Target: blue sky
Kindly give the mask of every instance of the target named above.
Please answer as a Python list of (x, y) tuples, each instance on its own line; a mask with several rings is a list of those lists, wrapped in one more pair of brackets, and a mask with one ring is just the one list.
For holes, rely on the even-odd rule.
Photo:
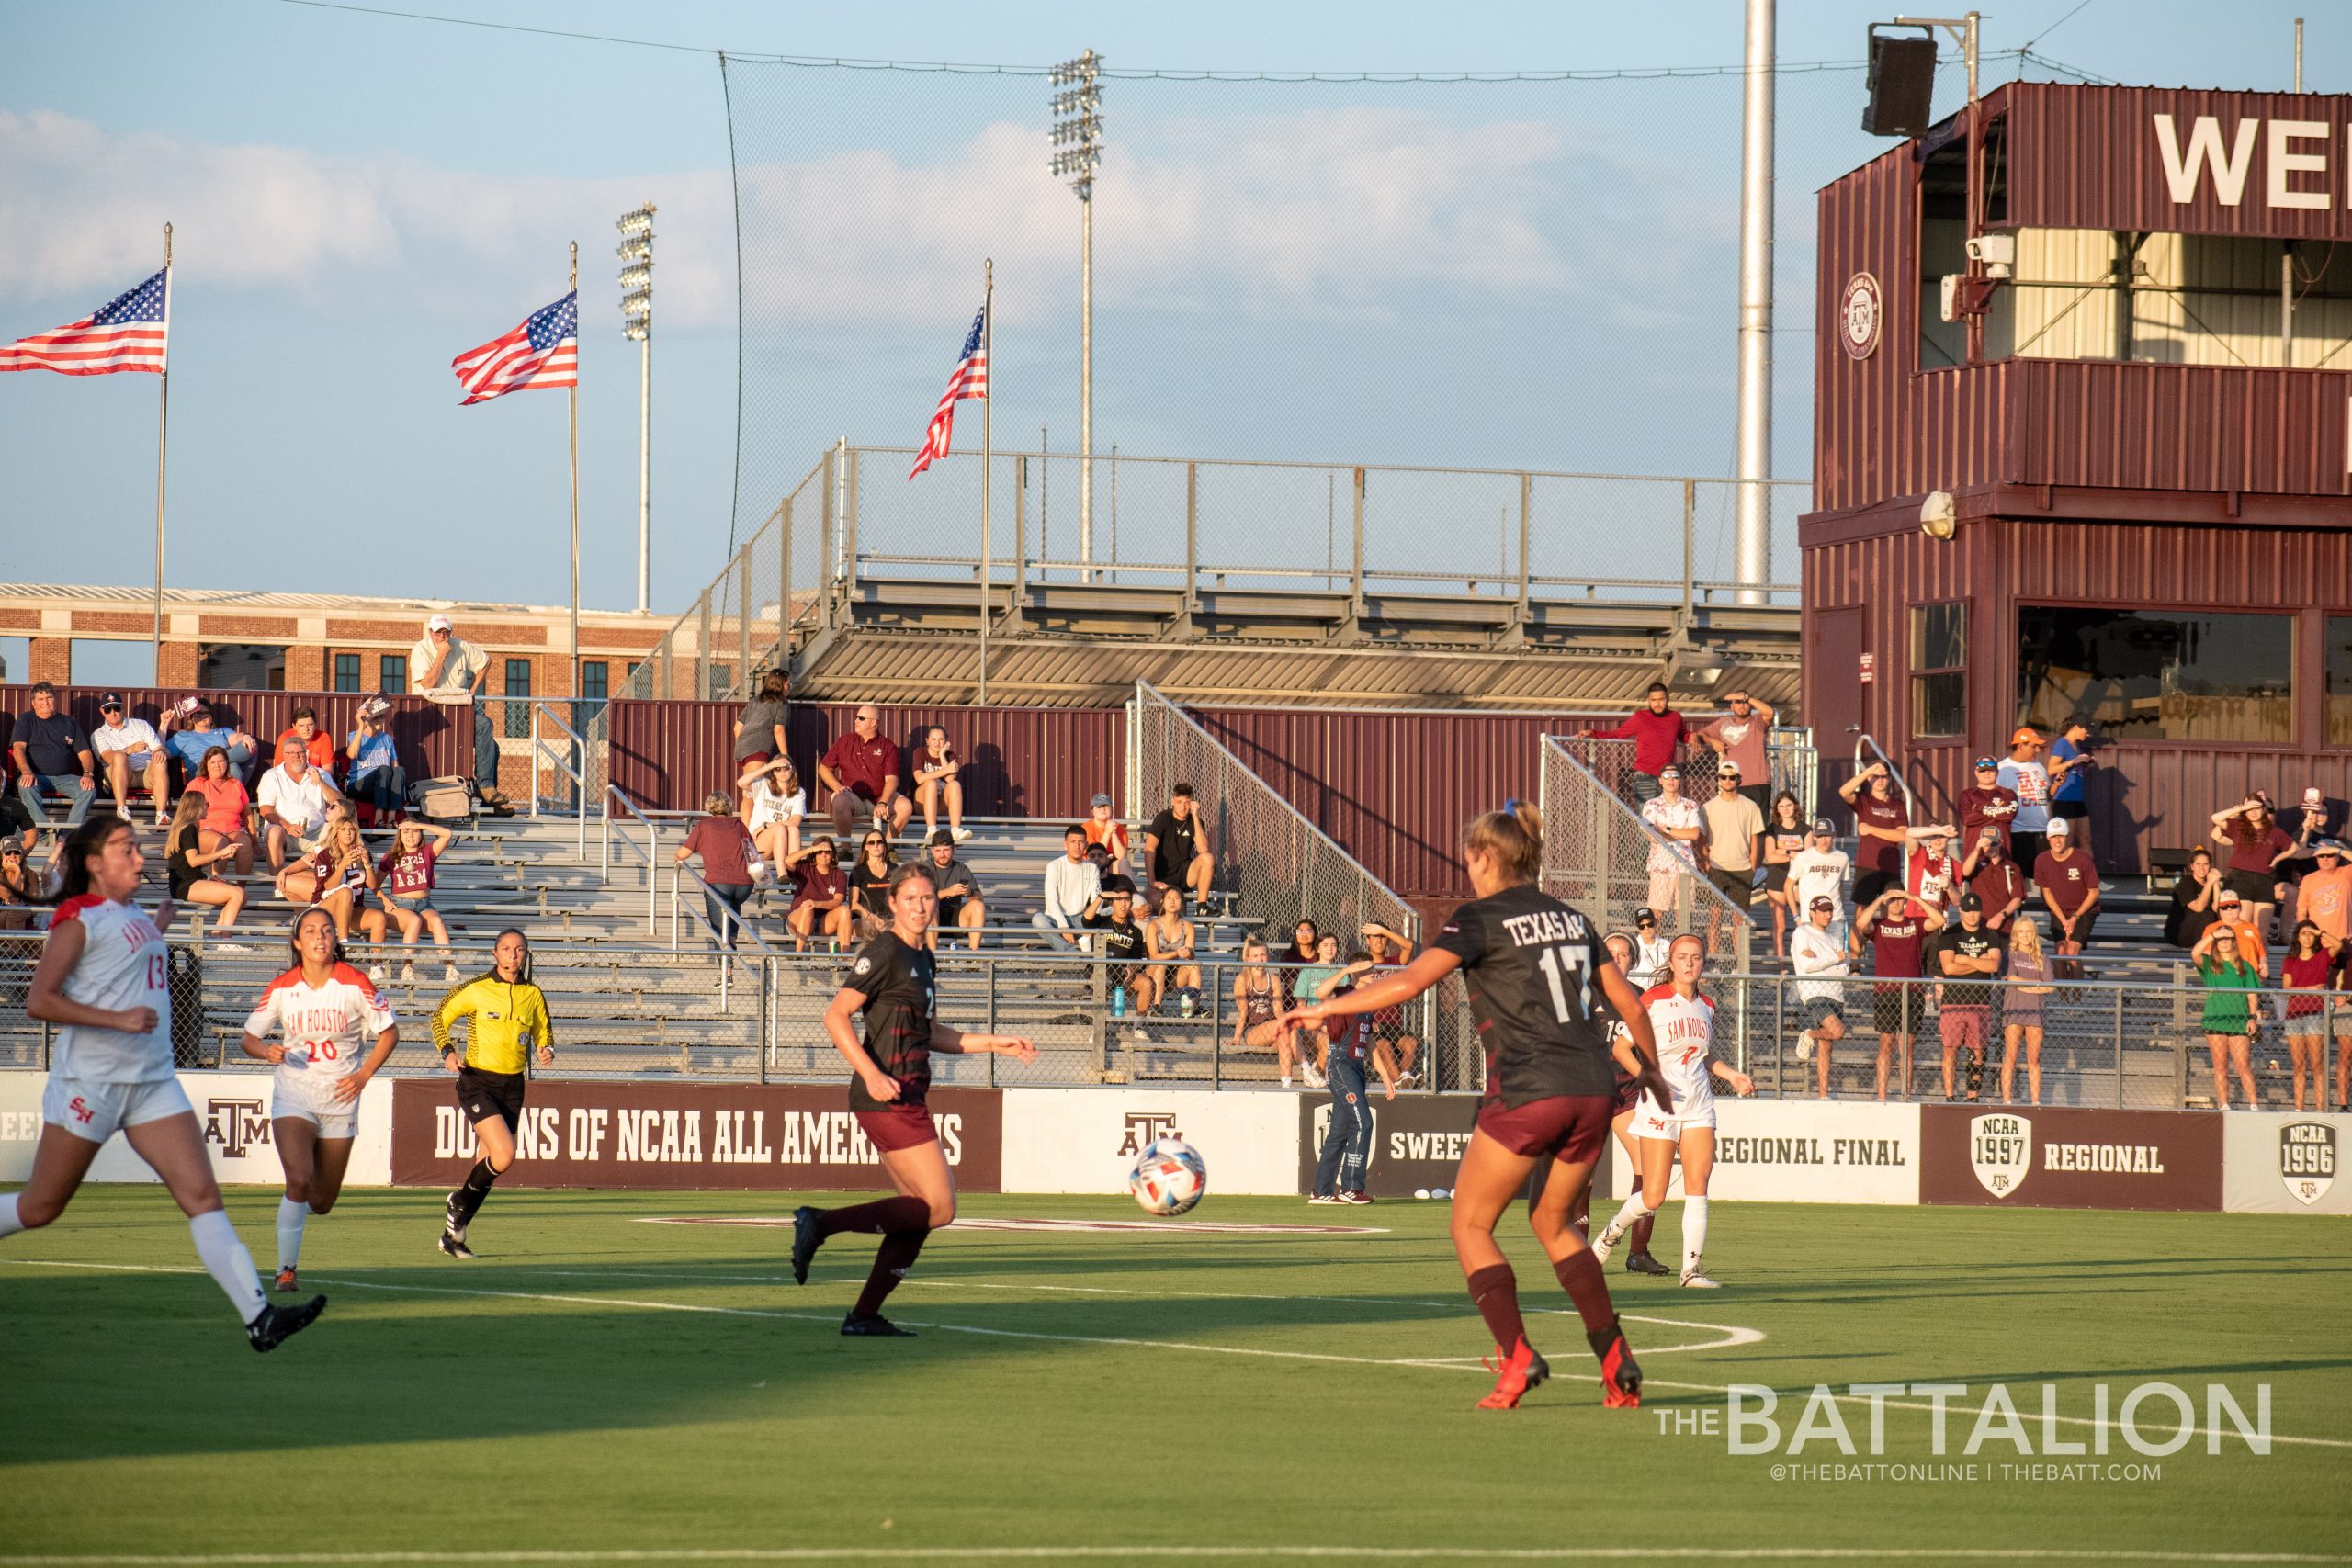
[[(582, 243), (583, 598), (622, 607), (634, 596), (637, 392), (634, 349), (619, 337), (611, 218), (645, 197), (663, 206), (657, 285), (654, 605), (679, 608), (722, 561), (734, 483), (736, 335), (728, 120), (712, 57), (401, 20), (279, 3), (0, 0), (0, 338), (79, 316), (155, 268), (164, 220), (176, 223), (169, 577), (177, 583), (560, 601), (564, 594), (563, 397), (538, 393), (460, 410), (447, 361), (562, 292), (565, 242)], [(1729, 468), (1736, 83), (1275, 87), (1113, 81), (1098, 259), (1097, 450), (1724, 474)], [(797, 473), (831, 436), (912, 445), (976, 303), (979, 255), (999, 257), (999, 430), (1075, 439), (1075, 202), (1045, 175), (1044, 82), (769, 68), (737, 75), (738, 152), (761, 170), (751, 347), (775, 378), (758, 406), (762, 463)], [(1392, 71), (1736, 64), (1739, 5), (1262, 6), (546, 4), (417, 0), (416, 9), (752, 51), (1038, 64), (1094, 46), (1116, 67)], [(0, 377), (1, 579), (142, 583), (150, 573), (155, 400), (152, 378)], [(2048, 34), (2043, 52), (2123, 81), (2282, 87), (2295, 6), (2165, 0), (2035, 0), (1985, 17), (1988, 50)], [(1804, 472), (1812, 188), (1877, 149), (1858, 131), (1859, 73), (1781, 79), (1778, 472)], [(1858, 60), (1871, 6), (1782, 0), (1783, 61)], [(2346, 89), (2352, 21), (2320, 15), (2306, 49), (2309, 87)]]

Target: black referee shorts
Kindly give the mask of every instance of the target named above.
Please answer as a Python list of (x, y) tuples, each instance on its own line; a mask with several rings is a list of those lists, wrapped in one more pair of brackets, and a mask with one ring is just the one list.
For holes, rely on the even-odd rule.
[(511, 1133), (516, 1130), (525, 1100), (526, 1080), (526, 1075), (488, 1072), (468, 1066), (460, 1070), (456, 1085), (456, 1099), (471, 1124), (495, 1117), (503, 1119)]

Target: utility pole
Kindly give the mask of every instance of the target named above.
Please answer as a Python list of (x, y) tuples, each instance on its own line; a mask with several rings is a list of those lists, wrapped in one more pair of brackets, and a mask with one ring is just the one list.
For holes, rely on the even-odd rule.
[(1102, 133), (1100, 72), (1102, 58), (1090, 49), (1077, 58), (1053, 68), (1049, 80), (1061, 90), (1053, 96), (1055, 152), (1048, 166), (1056, 175), (1067, 175), (1081, 204), (1081, 253), (1080, 429), (1080, 555), (1081, 581), (1091, 581), (1091, 271), (1094, 177), (1101, 157)]
[(1734, 565), (1739, 604), (1763, 604), (1770, 579), (1770, 443), (1774, 136), (1775, 0), (1747, 0), (1744, 75), (1736, 451), (1737, 486)]
[(616, 249), (624, 265), (620, 274), (625, 336), (640, 344), (640, 479), (637, 612), (645, 615), (650, 607), (650, 375), (652, 255), (654, 204), (650, 201), (616, 220), (624, 242)]

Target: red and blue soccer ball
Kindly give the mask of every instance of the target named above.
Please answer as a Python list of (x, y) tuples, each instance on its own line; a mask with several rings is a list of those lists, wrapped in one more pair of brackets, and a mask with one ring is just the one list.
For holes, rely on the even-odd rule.
[(1205, 1165), (1197, 1149), (1179, 1137), (1162, 1137), (1153, 1142), (1138, 1158), (1129, 1177), (1129, 1190), (1140, 1207), (1158, 1217), (1172, 1217), (1185, 1213), (1198, 1203), (1206, 1190)]

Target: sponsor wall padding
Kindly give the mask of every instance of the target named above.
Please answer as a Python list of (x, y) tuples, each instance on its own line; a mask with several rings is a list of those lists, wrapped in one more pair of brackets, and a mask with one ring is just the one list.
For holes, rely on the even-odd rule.
[[(1725, 1096), (1717, 1099), (1716, 1162), (1708, 1185), (1710, 1197), (1743, 1201), (1909, 1204), (1920, 1202), (1922, 1157), (1921, 1108), (1916, 1104), (1737, 1099)], [(1630, 1191), (1632, 1170), (1622, 1144), (1611, 1138), (1614, 1190)], [(1668, 1196), (1679, 1197), (1682, 1186), (1679, 1165)]]
[(2230, 1212), (2337, 1215), (2352, 1214), (2352, 1182), (2343, 1179), (2342, 1160), (2352, 1148), (2352, 1116), (2321, 1113), (2232, 1111), (2223, 1122), (2223, 1207)]
[(1002, 1176), (1004, 1191), (1033, 1193), (1125, 1192), (1136, 1156), (1158, 1136), (1182, 1136), (1200, 1150), (1208, 1172), (1208, 1194), (1297, 1195), (1301, 1122), (1297, 1094), (1239, 1090), (1004, 1089)]
[[(1410, 1198), (1416, 1190), (1452, 1187), (1462, 1155), (1469, 1141), (1479, 1101), (1473, 1094), (1405, 1094), (1393, 1100), (1384, 1100), (1375, 1087), (1369, 1095), (1374, 1130), (1365, 1190), (1375, 1199)], [(1330, 1117), (1330, 1097), (1326, 1091), (1298, 1097), (1298, 1159), (1295, 1191), (1310, 1192)]]
[[(187, 1072), (177, 1075), (202, 1129), (217, 1180), (224, 1184), (283, 1184), (283, 1171), (277, 1156), (271, 1124), (275, 1075), (268, 1072)], [(41, 1130), (41, 1101), (47, 1076), (38, 1072), (0, 1073), (0, 1181), (20, 1182), (28, 1179)], [(378, 1077), (362, 1090), (354, 1147), (345, 1187), (384, 1186), (390, 1180), (393, 1082)], [(93, 1162), (86, 1179), (106, 1182), (155, 1181), (156, 1177), (119, 1134), (110, 1139)]]
[(2222, 1208), (2224, 1122), (2239, 1114), (2208, 1111), (1932, 1105), (1923, 1107), (1921, 1201), (1928, 1203), (2211, 1212)]

